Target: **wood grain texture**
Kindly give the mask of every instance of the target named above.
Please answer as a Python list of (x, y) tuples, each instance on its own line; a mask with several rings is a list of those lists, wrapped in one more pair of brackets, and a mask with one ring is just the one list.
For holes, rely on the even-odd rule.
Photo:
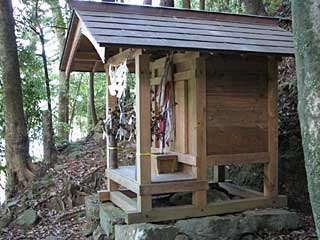
[(168, 183), (157, 183), (141, 185), (140, 188), (140, 194), (143, 195), (161, 194), (166, 193), (184, 192), (201, 191), (199, 190), (206, 191), (208, 188), (208, 182), (204, 180), (193, 180), (191, 181), (177, 181), (173, 183), (172, 182)]
[(119, 191), (115, 191), (110, 193), (110, 199), (115, 205), (119, 207), (126, 212), (136, 212), (137, 210), (137, 203), (135, 199), (132, 199), (126, 196), (126, 195)]
[[(136, 167), (137, 171), (136, 175), (138, 184), (151, 184), (151, 159), (150, 161), (151, 153), (151, 129), (150, 125), (151, 117), (150, 110), (151, 104), (150, 91), (151, 87), (150, 86), (149, 55), (144, 54), (135, 56), (136, 78)], [(152, 200), (151, 196), (140, 196), (138, 193), (137, 198), (137, 211), (149, 211), (152, 207)]]
[(271, 57), (268, 62), (268, 149), (270, 160), (269, 164), (266, 164), (264, 170), (264, 192), (265, 196), (270, 197), (274, 197), (278, 195), (278, 112), (277, 108), (278, 92), (278, 67), (276, 59)]
[(260, 153), (252, 153), (232, 154), (207, 155), (207, 162), (208, 166), (215, 165), (223, 165), (221, 166), (228, 165), (242, 164), (255, 163), (268, 163), (270, 160), (268, 152), (262, 152)]
[(232, 200), (221, 202), (209, 203), (207, 207), (203, 209), (200, 209), (192, 205), (188, 205), (171, 207), (167, 207), (155, 208), (148, 212), (142, 214), (140, 213), (128, 213), (126, 217), (126, 222), (129, 224), (133, 223), (150, 222), (156, 222), (172, 220), (181, 219), (185, 219), (195, 217), (200, 217), (214, 215), (219, 215), (223, 214), (241, 212), (247, 210), (260, 208), (275, 207), (285, 207), (287, 203), (286, 196), (278, 196), (273, 198), (269, 198), (261, 196), (244, 199)]
[[(188, 82), (194, 82), (195, 86), (193, 91), (194, 97), (193, 101), (196, 102), (193, 104), (194, 110), (190, 113), (196, 115), (194, 119), (193, 126), (194, 128), (191, 136), (193, 139), (192, 144), (195, 145), (194, 150), (197, 157), (197, 167), (196, 171), (197, 175), (197, 179), (202, 180), (207, 180), (207, 155), (206, 140), (207, 142), (205, 131), (206, 133), (206, 61), (205, 57), (202, 56), (195, 58), (195, 74), (194, 79), (192, 79)], [(195, 191), (192, 195), (192, 204), (197, 207), (201, 209), (205, 208), (207, 204), (207, 191)]]
[[(228, 164), (237, 158), (241, 162), (251, 161), (255, 160), (238, 154), (268, 152), (268, 123), (267, 110), (268, 106), (267, 89), (267, 60), (263, 57), (217, 56), (207, 57), (207, 87), (206, 91), (207, 103), (207, 151), (208, 155), (217, 155), (221, 156), (229, 154), (235, 154), (235, 158), (224, 158)], [(220, 164), (223, 160), (212, 157), (211, 161), (212, 165), (216, 161)], [(265, 158), (259, 160), (265, 162)]]
[(188, 85), (186, 81), (180, 81), (175, 84), (175, 99), (176, 105), (175, 109), (176, 117), (176, 126), (175, 143), (176, 151), (183, 153), (187, 153), (188, 151), (188, 141), (187, 143), (188, 135), (188, 111), (187, 107), (188, 101)]

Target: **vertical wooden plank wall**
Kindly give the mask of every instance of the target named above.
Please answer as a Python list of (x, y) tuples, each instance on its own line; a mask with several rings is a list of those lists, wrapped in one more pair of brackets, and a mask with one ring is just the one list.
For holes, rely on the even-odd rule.
[(268, 143), (269, 163), (265, 164), (264, 173), (264, 195), (268, 197), (276, 197), (278, 194), (278, 112), (277, 108), (278, 94), (278, 74), (277, 61), (275, 57), (269, 57), (268, 62), (268, 124)]
[[(136, 141), (136, 160), (137, 182), (140, 184), (151, 184), (151, 159), (150, 161), (151, 153), (151, 141), (150, 118), (150, 103), (151, 105), (150, 96), (150, 83), (149, 60), (149, 55), (142, 54), (135, 57), (136, 88), (136, 134), (137, 132)], [(149, 211), (152, 207), (152, 196), (143, 196), (137, 195), (137, 211)]]
[[(106, 117), (107, 119), (109, 109), (114, 110), (114, 108), (116, 104), (116, 98), (115, 96), (111, 96), (109, 92), (108, 87), (110, 84), (109, 69), (109, 65), (107, 64), (105, 64), (106, 82)], [(107, 187), (109, 191), (117, 191), (118, 185), (117, 183), (108, 178), (107, 181)], [(109, 144), (108, 137), (106, 142), (107, 144), (107, 169), (111, 168), (110, 167), (109, 150)]]

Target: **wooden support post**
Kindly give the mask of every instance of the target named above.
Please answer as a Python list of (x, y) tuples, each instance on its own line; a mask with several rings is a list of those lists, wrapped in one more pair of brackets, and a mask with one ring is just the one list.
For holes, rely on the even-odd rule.
[[(205, 58), (200, 56), (195, 59), (195, 78), (192, 80), (195, 81), (195, 96), (196, 110), (194, 113), (196, 116), (194, 126), (195, 127), (194, 136), (195, 151), (197, 158), (197, 180), (207, 180), (207, 163), (206, 134), (206, 65)], [(195, 206), (203, 209), (207, 204), (207, 191), (198, 191), (193, 193), (193, 199), (192, 201)]]
[[(149, 60), (149, 55), (140, 54), (135, 57), (136, 89), (136, 134), (137, 132), (136, 141), (136, 171), (137, 181), (140, 185), (143, 184), (151, 184), (151, 140), (150, 117), (150, 108), (151, 104), (150, 97), (150, 83)], [(142, 212), (149, 211), (152, 207), (152, 196), (143, 196), (137, 195), (137, 210)]]
[[(116, 98), (115, 96), (111, 96), (109, 92), (108, 87), (110, 83), (109, 70), (109, 65), (107, 64), (105, 65), (106, 79), (106, 117), (108, 117), (108, 109), (109, 109), (113, 110), (116, 104)], [(115, 183), (115, 182), (108, 178), (107, 181), (107, 186), (109, 191), (117, 191), (118, 189), (118, 184)], [(107, 137), (106, 156), (107, 154), (107, 169), (110, 169), (111, 163), (110, 155), (109, 150), (109, 141)]]
[(268, 197), (276, 197), (278, 194), (278, 113), (277, 109), (278, 91), (278, 74), (277, 61), (273, 56), (268, 59), (268, 119), (268, 150), (270, 159), (269, 163), (265, 165), (264, 172), (264, 195)]
[(110, 201), (110, 192), (107, 190), (102, 190), (98, 191), (98, 198), (100, 202), (103, 202)]

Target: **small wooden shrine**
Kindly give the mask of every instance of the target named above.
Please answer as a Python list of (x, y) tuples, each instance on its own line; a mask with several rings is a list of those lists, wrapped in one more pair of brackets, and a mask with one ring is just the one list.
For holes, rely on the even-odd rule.
[[(65, 46), (60, 68), (69, 75), (71, 71), (90, 72), (106, 72), (107, 84), (110, 85), (109, 64), (114, 66), (127, 61), (128, 70), (136, 74), (136, 166), (121, 166), (111, 169), (109, 153), (106, 174), (109, 189), (99, 192), (101, 201), (111, 201), (126, 212), (126, 223), (145, 222), (154, 222), (244, 211), (248, 209), (286, 206), (286, 197), (278, 194), (278, 143), (277, 84), (278, 62), (281, 56), (292, 56), (294, 52), (292, 34), (278, 27), (278, 19), (267, 17), (215, 13), (182, 9), (141, 6), (102, 2), (72, 1), (71, 5), (74, 10)], [(152, 134), (150, 124), (152, 111), (156, 116), (160, 109), (156, 101), (151, 101), (151, 94), (157, 92), (163, 81), (168, 62), (170, 63), (174, 104), (174, 132), (170, 145), (161, 150), (159, 140)], [(256, 192), (224, 181), (224, 166), (240, 164), (257, 164), (264, 164), (264, 192)], [(214, 166), (214, 180), (218, 186), (233, 195), (238, 196), (238, 199), (212, 203), (207, 201), (208, 179), (208, 167)], [(152, 201), (153, 196), (179, 192), (192, 192), (192, 203), (182, 206), (155, 206)], [(107, 89), (107, 109), (113, 109), (117, 101)], [(108, 152), (112, 151), (109, 145)]]

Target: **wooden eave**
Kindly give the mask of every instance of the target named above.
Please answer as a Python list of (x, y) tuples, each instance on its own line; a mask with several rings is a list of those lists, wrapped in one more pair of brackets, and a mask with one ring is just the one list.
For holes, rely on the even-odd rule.
[(85, 32), (77, 15), (73, 13), (69, 27), (61, 60), (60, 65), (60, 70), (65, 71), (68, 76), (72, 71), (83, 72), (89, 72), (93, 71), (98, 72), (104, 72), (104, 57), (102, 58), (99, 54), (91, 39), (89, 39)]

